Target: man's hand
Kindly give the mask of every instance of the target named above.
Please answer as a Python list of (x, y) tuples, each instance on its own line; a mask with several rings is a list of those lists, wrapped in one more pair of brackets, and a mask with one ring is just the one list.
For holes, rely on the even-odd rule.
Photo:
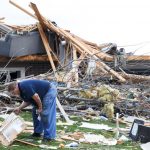
[(29, 102), (25, 102), (23, 101), (19, 107), (14, 108), (13, 112), (17, 115), (19, 115), (22, 109), (30, 105), (30, 103)]
[(17, 108), (14, 108), (13, 112), (17, 115), (19, 115), (21, 111), (19, 107), (15, 107)]

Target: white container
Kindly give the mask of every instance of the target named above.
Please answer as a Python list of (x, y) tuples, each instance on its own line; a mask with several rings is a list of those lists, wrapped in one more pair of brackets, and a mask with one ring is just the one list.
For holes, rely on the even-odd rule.
[(68, 147), (78, 147), (80, 145), (76, 142), (73, 142), (64, 146)]
[(11, 144), (15, 139), (16, 137), (17, 139), (17, 135), (21, 133), (26, 127), (25, 121), (19, 116), (18, 116), (13, 113), (11, 113), (5, 120), (2, 124), (0, 130), (0, 141), (3, 145), (7, 146)]

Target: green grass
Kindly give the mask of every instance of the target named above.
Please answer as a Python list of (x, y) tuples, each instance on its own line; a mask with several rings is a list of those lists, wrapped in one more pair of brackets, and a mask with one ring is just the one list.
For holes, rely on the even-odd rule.
[(22, 113), (19, 115), (23, 118), (24, 118), (25, 121), (32, 121), (32, 114), (29, 112), (27, 111)]
[[(71, 126), (57, 125), (57, 129), (58, 135), (59, 136), (60, 131), (65, 131), (65, 133), (73, 133), (78, 131), (80, 132), (97, 134), (101, 134), (108, 138), (110, 137), (114, 137), (114, 133), (112, 132), (107, 131), (103, 130), (98, 130), (82, 128), (78, 127), (80, 126), (82, 121), (83, 121), (82, 117), (72, 116), (71, 119), (77, 122), (77, 123)], [(110, 146), (105, 146), (98, 144), (86, 144), (80, 143), (76, 150), (141, 150), (140, 146), (139, 148), (139, 143), (132, 142), (131, 140), (120, 145)], [(27, 145), (19, 142), (15, 142), (15, 140), (11, 145), (7, 147), (0, 145), (0, 150), (30, 150), (38, 150), (42, 148)], [(23, 133), (19, 135), (17, 139), (19, 139), (30, 142), (31, 143), (39, 145), (44, 143), (40, 143), (38, 142), (42, 139), (35, 138), (37, 139), (28, 138), (31, 136), (30, 135), (29, 133)], [(101, 123), (108, 125), (112, 127), (115, 127), (115, 123), (111, 121), (92, 120), (91, 119), (90, 123), (102, 124)], [(24, 112), (20, 115), (27, 121), (32, 121), (32, 119), (31, 112)], [(50, 146), (59, 147), (59, 144), (63, 143), (64, 145), (67, 144), (71, 143), (73, 141), (60, 142), (54, 141), (50, 143), (47, 144)], [(64, 148), (64, 150), (69, 150), (69, 148)], [(121, 127), (126, 127), (123, 125), (121, 125)]]

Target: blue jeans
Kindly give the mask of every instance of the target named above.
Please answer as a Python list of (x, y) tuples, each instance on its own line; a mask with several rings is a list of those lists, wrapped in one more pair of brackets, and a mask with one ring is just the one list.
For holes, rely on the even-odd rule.
[(42, 101), (42, 104), (43, 110), (41, 114), (40, 113), (41, 119), (40, 121), (38, 118), (39, 115), (36, 112), (36, 107), (33, 107), (32, 112), (34, 128), (34, 132), (37, 133), (42, 133), (44, 129), (44, 134), (43, 138), (50, 139), (55, 139), (56, 135), (56, 99), (57, 93), (56, 84), (52, 82), (51, 84), (50, 82), (50, 88), (44, 97)]

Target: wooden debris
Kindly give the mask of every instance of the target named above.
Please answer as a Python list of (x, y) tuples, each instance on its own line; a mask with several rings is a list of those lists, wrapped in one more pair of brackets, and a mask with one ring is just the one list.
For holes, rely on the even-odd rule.
[(36, 147), (38, 147), (40, 146), (29, 142), (17, 139), (15, 139), (15, 141), (25, 144)]
[(56, 71), (56, 68), (53, 61), (50, 51), (52, 51), (49, 45), (47, 44), (48, 42), (43, 30), (40, 24), (37, 25), (42, 38), (44, 45), (46, 49), (47, 54), (50, 62), (53, 70), (56, 77), (57, 78), (59, 78), (59, 76)]
[(7, 146), (11, 144), (14, 140), (15, 138), (16, 140), (17, 135), (23, 131), (26, 127), (26, 126), (23, 119), (18, 116), (17, 116), (13, 113), (11, 113), (9, 117), (2, 123), (0, 130), (0, 140), (3, 145)]
[(150, 76), (139, 75), (131, 74), (124, 73), (120, 73), (121, 75), (122, 76), (127, 80), (131, 82), (138, 83), (139, 82), (146, 81), (150, 81)]

